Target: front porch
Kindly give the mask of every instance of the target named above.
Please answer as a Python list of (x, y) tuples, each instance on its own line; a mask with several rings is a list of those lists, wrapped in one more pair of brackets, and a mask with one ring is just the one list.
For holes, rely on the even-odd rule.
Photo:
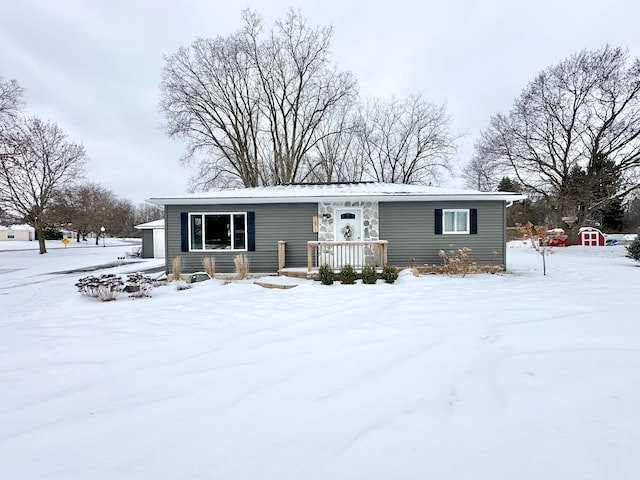
[(381, 268), (387, 263), (387, 248), (388, 242), (384, 239), (374, 241), (311, 241), (307, 242), (307, 267), (298, 265), (288, 265), (286, 259), (286, 242), (282, 241), (278, 242), (278, 274), (302, 278), (318, 278), (318, 268), (323, 265), (328, 265), (337, 273), (344, 265), (350, 265), (359, 273), (364, 266), (375, 266)]

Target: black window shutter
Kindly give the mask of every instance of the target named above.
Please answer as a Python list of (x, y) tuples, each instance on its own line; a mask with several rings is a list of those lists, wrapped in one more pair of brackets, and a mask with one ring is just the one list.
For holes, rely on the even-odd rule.
[(477, 234), (478, 232), (477, 211), (477, 209), (470, 209), (470, 234)]
[(247, 212), (247, 234), (248, 246), (247, 244), (248, 251), (255, 251), (255, 212)]
[(181, 221), (181, 251), (184, 252), (188, 251), (188, 213), (183, 211), (180, 215)]
[(435, 213), (434, 232), (436, 234), (442, 234), (442, 228), (443, 210), (441, 209), (435, 209)]

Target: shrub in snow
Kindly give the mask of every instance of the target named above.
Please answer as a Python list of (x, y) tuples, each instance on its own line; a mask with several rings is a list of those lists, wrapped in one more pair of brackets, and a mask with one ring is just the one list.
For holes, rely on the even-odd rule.
[(439, 255), (443, 260), (444, 263), (443, 272), (450, 274), (460, 274), (464, 277), (475, 264), (472, 258), (470, 257), (471, 249), (467, 247), (464, 247), (456, 251), (452, 250), (448, 254), (442, 250), (439, 251)]
[(215, 257), (205, 257), (202, 261), (203, 269), (210, 277), (210, 278), (214, 278), (215, 276)]
[(143, 275), (142, 273), (134, 273), (127, 276), (126, 284), (124, 290), (129, 293), (131, 298), (151, 297), (150, 293), (152, 289), (153, 285), (153, 280), (151, 277)]
[(368, 265), (363, 267), (362, 272), (362, 282), (365, 284), (374, 284), (377, 282), (378, 276), (375, 266)]
[(319, 267), (319, 276), (320, 280), (323, 285), (332, 285), (334, 282), (335, 276), (334, 272), (328, 264), (324, 264)]
[(640, 261), (640, 229), (636, 238), (630, 245), (629, 244), (626, 248), (628, 252), (627, 257), (631, 258), (637, 261)]
[(249, 262), (247, 256), (243, 254), (234, 257), (234, 262), (236, 269), (236, 278), (239, 280), (243, 280), (248, 278), (249, 274)]
[(190, 284), (185, 281), (183, 279), (172, 282), (172, 285), (179, 291), (186, 290), (192, 288)]
[(342, 284), (354, 284), (358, 275), (352, 265), (347, 264), (341, 268), (340, 275)]
[(181, 257), (177, 256), (172, 259), (172, 272), (171, 276), (169, 280), (172, 281), (176, 281), (181, 279), (182, 267), (182, 262)]
[(111, 301), (116, 299), (124, 284), (122, 278), (113, 274), (103, 274), (98, 277), (94, 276), (89, 276), (79, 279), (75, 285), (81, 294), (103, 301)]
[(386, 283), (393, 283), (397, 280), (398, 276), (398, 268), (392, 265), (387, 264), (385, 265), (384, 265), (381, 277), (383, 278)]
[(552, 249), (548, 244), (549, 239), (546, 236), (546, 227), (539, 226), (535, 226), (530, 222), (525, 225), (517, 223), (516, 225), (517, 231), (525, 240), (530, 239), (532, 246), (542, 257), (543, 269), (543, 275), (546, 275), (546, 256), (553, 253)]

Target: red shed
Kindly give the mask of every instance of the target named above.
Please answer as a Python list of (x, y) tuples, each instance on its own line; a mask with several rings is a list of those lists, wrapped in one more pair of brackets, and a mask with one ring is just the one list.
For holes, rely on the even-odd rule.
[(595, 228), (591, 227), (583, 227), (579, 229), (578, 238), (578, 244), (585, 246), (605, 246), (606, 241), (603, 233), (599, 230)]

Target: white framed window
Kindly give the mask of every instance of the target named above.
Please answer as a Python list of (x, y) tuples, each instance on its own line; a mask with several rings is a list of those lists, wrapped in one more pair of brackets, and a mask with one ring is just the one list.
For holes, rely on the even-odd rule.
[(15, 239), (15, 234), (13, 230), (7, 230), (7, 239)]
[(188, 227), (189, 237), (189, 251), (196, 251), (215, 250), (236, 251), (247, 251), (247, 216), (246, 212), (242, 212), (220, 213), (216, 212), (214, 213), (189, 213)]
[(442, 230), (443, 234), (470, 234), (470, 218), (469, 209), (443, 209), (442, 222)]

